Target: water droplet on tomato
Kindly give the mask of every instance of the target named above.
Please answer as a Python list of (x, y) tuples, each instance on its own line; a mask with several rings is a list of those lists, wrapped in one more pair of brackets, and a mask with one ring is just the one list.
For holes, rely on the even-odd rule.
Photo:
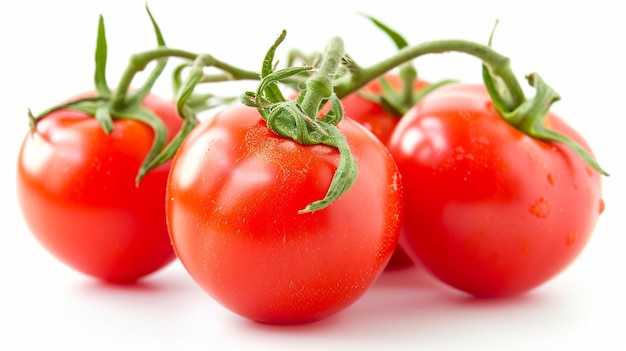
[(550, 172), (547, 176), (548, 181), (550, 185), (554, 185), (555, 183), (554, 175), (551, 173)]
[(577, 233), (573, 232), (569, 234), (568, 235), (566, 241), (566, 245), (569, 246), (573, 245), (576, 241), (576, 234)]
[(529, 211), (534, 215), (537, 217), (542, 218), (547, 218), (550, 213), (550, 207), (548, 201), (543, 197), (541, 197), (534, 203), (530, 206)]
[(392, 180), (391, 187), (394, 192), (398, 191), (399, 185), (401, 181), (400, 180), (400, 174), (398, 173), (394, 173)]
[(458, 160), (462, 160), (464, 157), (465, 151), (463, 147), (462, 146), (458, 146), (454, 149), (455, 153), (455, 159)]
[(605, 203), (603, 199), (600, 199), (599, 214), (602, 214), (604, 212), (605, 208)]

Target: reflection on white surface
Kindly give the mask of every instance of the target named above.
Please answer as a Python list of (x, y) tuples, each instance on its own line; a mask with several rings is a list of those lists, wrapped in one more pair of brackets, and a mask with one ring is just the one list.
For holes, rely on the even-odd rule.
[[(49, 270), (62, 278), (44, 294), (33, 290), (26, 291), (18, 303), (6, 307), (12, 318), (10, 325), (5, 326), (10, 345), (20, 345), (26, 350), (83, 350), (164, 350), (168, 349), (201, 350), (212, 348), (246, 350), (344, 350), (353, 346), (368, 350), (390, 343), (394, 350), (413, 350), (425, 347), (430, 350), (463, 350), (480, 348), (490, 350), (547, 350), (553, 347), (595, 346), (587, 339), (579, 340), (587, 331), (600, 300), (593, 298), (599, 291), (566, 277), (559, 282), (514, 299), (492, 300), (475, 299), (447, 288), (418, 268), (384, 273), (368, 293), (353, 305), (337, 315), (317, 323), (295, 326), (272, 326), (251, 322), (224, 309), (199, 288), (177, 262), (164, 270), (134, 286), (113, 286), (99, 283), (82, 276)], [(38, 330), (38, 338), (31, 337), (32, 330)]]

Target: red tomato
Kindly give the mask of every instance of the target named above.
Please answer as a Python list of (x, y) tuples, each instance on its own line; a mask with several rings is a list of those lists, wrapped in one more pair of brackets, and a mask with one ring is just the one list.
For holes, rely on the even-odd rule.
[[(389, 141), (393, 131), (401, 117), (393, 114), (386, 110), (378, 103), (364, 97), (358, 93), (352, 93), (342, 99), (345, 115), (353, 119), (361, 124), (385, 144)], [(414, 263), (399, 245), (398, 245), (386, 269), (396, 269), (410, 266)], [(361, 90), (373, 95), (379, 95), (383, 92), (379, 79), (372, 81)], [(389, 74), (384, 77), (394, 89), (400, 89), (402, 82), (399, 76), (395, 74)], [(428, 82), (421, 80), (416, 80), (414, 86), (415, 91), (421, 90), (428, 86)]]
[[(437, 277), (451, 286), (479, 297), (494, 297), (515, 295), (532, 289), (552, 278), (568, 266), (583, 250), (604, 207), (601, 195), (601, 176), (568, 147), (561, 144), (540, 141), (524, 134), (510, 125), (498, 115), (484, 86), (455, 84), (441, 88), (430, 94), (404, 116), (396, 129), (388, 146), (401, 171), (405, 193), (405, 224), (401, 245)], [(589, 146), (580, 135), (553, 113), (546, 117), (546, 126), (567, 135), (590, 152)]]
[(386, 147), (354, 121), (346, 118), (337, 125), (344, 134), (358, 165), (358, 176), (351, 188), (328, 207), (311, 213), (298, 214), (307, 204), (324, 197), (340, 158), (337, 149), (322, 145), (304, 146), (270, 131), (256, 109), (237, 104), (198, 125), (188, 136), (174, 158), (167, 188), (167, 216), (171, 239), (178, 257), (190, 274), (206, 292), (231, 311), (257, 322), (276, 324), (289, 324), (313, 322), (339, 312), (357, 300), (374, 282), (386, 265), (397, 243), (401, 222), (401, 189), (397, 168)]
[[(71, 267), (85, 274), (108, 282), (121, 283), (132, 282), (163, 267), (175, 258), (168, 236), (164, 210), (165, 189), (170, 163), (165, 164), (148, 173), (136, 188), (135, 177), (152, 144), (154, 133), (148, 125), (132, 120), (115, 120), (113, 133), (107, 135), (93, 116), (73, 110), (58, 110), (39, 120), (34, 134), (25, 136), (19, 154), (17, 172), (18, 199), (25, 221), (35, 237), (54, 256)], [(149, 95), (144, 101), (144, 106), (152, 111), (166, 123), (170, 139), (181, 126), (182, 119), (178, 117), (174, 104)]]

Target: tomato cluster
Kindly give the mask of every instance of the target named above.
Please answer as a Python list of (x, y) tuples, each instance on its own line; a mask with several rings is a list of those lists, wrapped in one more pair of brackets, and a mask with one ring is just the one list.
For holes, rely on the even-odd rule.
[[(50, 113), (37, 124), (36, 129), (25, 137), (18, 157), (17, 178), (17, 189), (20, 207), (27, 224), (40, 243), (60, 260), (79, 271), (102, 280), (117, 283), (132, 282), (163, 267), (175, 259), (169, 238), (162, 204), (171, 163), (164, 164), (146, 175), (138, 187), (135, 182), (136, 173), (153, 143), (154, 133), (145, 123), (133, 120), (114, 120), (112, 133), (106, 134), (93, 116), (77, 110), (62, 109)], [(170, 138), (178, 132), (182, 122), (172, 102), (150, 94), (143, 101), (143, 105), (162, 118), (167, 127)]]
[[(535, 75), (528, 79), (538, 92), (536, 99), (525, 99), (505, 66), (497, 77), (485, 66), (483, 84), (449, 83), (444, 86), (390, 72), (386, 62), (359, 75), (357, 66), (342, 71), (343, 43), (338, 37), (332, 40), (319, 67), (289, 67), (277, 71), (272, 60), (283, 33), (266, 54), (260, 74), (222, 64), (215, 58), (166, 48), (155, 23), (160, 49), (134, 57), (134, 63), (174, 57), (188, 60), (179, 68), (191, 68), (187, 78), (176, 80), (177, 98), (168, 102), (148, 92), (153, 80), (133, 95), (126, 84), (113, 93), (102, 83), (103, 67), (97, 67), (96, 90), (31, 119), (31, 131), (24, 139), (18, 158), (18, 200), (29, 228), (42, 245), (61, 261), (84, 274), (113, 283), (131, 283), (162, 268), (178, 257), (190, 276), (211, 296), (235, 313), (258, 322), (277, 324), (307, 323), (326, 318), (348, 307), (363, 295), (386, 268), (400, 268), (416, 263), (450, 286), (477, 297), (502, 297), (525, 293), (552, 278), (567, 267), (583, 250), (604, 207), (601, 184), (602, 171), (583, 137), (548, 109), (559, 98)], [(223, 79), (261, 77), (258, 91), (243, 93), (239, 103), (222, 104), (223, 109), (199, 123), (194, 116), (206, 99), (193, 93), (207, 64), (232, 69)], [(474, 52), (487, 64), (507, 62), (488, 47), (460, 41), (436, 43), (457, 51)], [(402, 109), (389, 105), (384, 95), (403, 88), (411, 93), (429, 92)], [(303, 88), (291, 99), (285, 99), (279, 87), (284, 81)], [(415, 57), (429, 50), (418, 46)], [(157, 79), (162, 67), (155, 69), (152, 79)], [(133, 73), (120, 81), (128, 84)]]

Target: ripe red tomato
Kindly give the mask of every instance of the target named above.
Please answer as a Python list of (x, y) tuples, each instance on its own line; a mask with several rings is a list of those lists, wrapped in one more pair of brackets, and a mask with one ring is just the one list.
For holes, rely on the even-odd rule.
[[(364, 97), (360, 94), (356, 92), (343, 98), (342, 101), (345, 115), (358, 122), (375, 135), (380, 140), (385, 144), (389, 141), (393, 131), (400, 119), (402, 115), (396, 115), (383, 108), (380, 104)], [(414, 263), (399, 245), (393, 255), (386, 268), (389, 269), (397, 269), (411, 266)], [(365, 86), (361, 91), (369, 94), (379, 96), (383, 91), (380, 81), (378, 79), (372, 81)], [(400, 89), (402, 82), (400, 77), (396, 74), (388, 74), (384, 77), (394, 89)], [(428, 81), (420, 80), (416, 80), (414, 84), (414, 91), (420, 91), (429, 85)]]
[[(604, 205), (601, 195), (601, 176), (568, 147), (561, 144), (541, 141), (530, 137), (508, 124), (496, 111), (484, 85), (454, 84), (439, 89), (426, 97), (403, 117), (396, 129), (388, 146), (401, 171), (405, 193), (405, 224), (401, 245), (437, 277), (451, 286), (479, 297), (509, 296), (527, 291), (549, 280), (568, 266), (581, 252), (589, 240)], [(545, 120), (546, 126), (570, 137), (590, 152), (590, 148), (580, 135), (554, 114), (550, 113)]]
[(178, 257), (190, 274), (206, 292), (231, 311), (257, 322), (276, 324), (289, 324), (313, 322), (339, 312), (357, 300), (374, 282), (386, 265), (397, 243), (401, 222), (401, 189), (397, 168), (386, 147), (354, 121), (346, 118), (337, 125), (345, 136), (358, 166), (358, 177), (350, 189), (324, 209), (309, 213), (298, 214), (307, 204), (324, 197), (340, 158), (337, 149), (322, 145), (304, 146), (270, 131), (256, 109), (237, 104), (198, 125), (188, 136), (174, 157), (167, 189), (167, 216), (171, 239)]
[[(170, 243), (165, 220), (165, 189), (170, 163), (164, 164), (148, 173), (136, 188), (135, 177), (152, 144), (154, 132), (148, 125), (130, 119), (114, 120), (114, 131), (108, 136), (93, 116), (73, 110), (57, 110), (38, 121), (34, 133), (25, 137), (19, 153), (17, 172), (17, 187), (19, 204), (25, 220), (36, 239), (54, 256), (69, 266), (85, 274), (108, 282), (119, 283), (132, 282), (163, 267), (176, 258)], [(142, 104), (164, 120), (170, 139), (180, 128), (182, 120), (177, 114), (174, 104), (149, 94)]]

